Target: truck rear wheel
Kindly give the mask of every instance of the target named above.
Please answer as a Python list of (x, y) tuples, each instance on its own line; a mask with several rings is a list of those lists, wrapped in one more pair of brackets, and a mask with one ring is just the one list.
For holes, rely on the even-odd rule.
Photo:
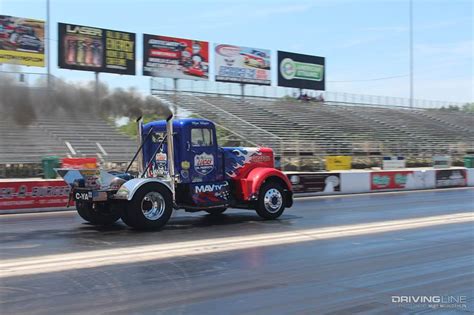
[(104, 204), (95, 204), (95, 208), (92, 203), (84, 202), (80, 201), (76, 201), (76, 208), (79, 215), (86, 221), (94, 225), (109, 225), (114, 223), (120, 218), (120, 214), (111, 212), (108, 206)]
[(157, 229), (163, 227), (168, 221), (173, 211), (172, 198), (171, 194), (168, 189), (160, 185), (146, 185), (137, 191), (131, 201), (128, 202), (122, 216), (122, 220), (129, 226), (139, 229)]
[(271, 182), (264, 183), (260, 189), (259, 193), (259, 197), (257, 202), (256, 211), (259, 216), (266, 219), (275, 219), (279, 217), (283, 212), (285, 208), (285, 196), (284, 191), (280, 184), (270, 181)]

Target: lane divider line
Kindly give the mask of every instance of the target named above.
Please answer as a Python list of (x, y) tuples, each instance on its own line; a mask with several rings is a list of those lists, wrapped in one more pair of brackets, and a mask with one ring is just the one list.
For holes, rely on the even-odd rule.
[(41, 274), (55, 272), (137, 263), (170, 258), (218, 253), (257, 247), (284, 245), (312, 241), (389, 232), (450, 224), (474, 222), (474, 213), (469, 212), (443, 215), (411, 219), (394, 220), (378, 222), (298, 230), (292, 231), (229, 237), (183, 242), (126, 247), (61, 254), (56, 254), (27, 258), (6, 259), (0, 262), (0, 278)]

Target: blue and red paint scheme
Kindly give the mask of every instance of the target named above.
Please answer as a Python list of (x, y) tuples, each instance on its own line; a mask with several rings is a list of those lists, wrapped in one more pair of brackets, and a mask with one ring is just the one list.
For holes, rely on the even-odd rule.
[[(174, 159), (175, 173), (177, 177), (176, 202), (186, 208), (195, 207), (238, 206), (244, 207), (258, 199), (259, 190), (263, 183), (269, 180), (276, 182), (286, 191), (285, 205), (289, 207), (292, 203), (291, 184), (286, 176), (279, 170), (274, 168), (274, 157), (272, 148), (258, 147), (218, 147), (215, 126), (211, 121), (203, 119), (175, 119), (173, 123)], [(151, 160), (151, 166), (147, 176), (152, 177), (159, 177), (167, 172), (166, 142), (156, 155), (152, 156), (166, 132), (166, 121), (156, 121), (143, 125), (142, 138), (146, 136), (151, 130), (151, 136), (145, 143), (143, 149), (143, 161), (145, 165)]]

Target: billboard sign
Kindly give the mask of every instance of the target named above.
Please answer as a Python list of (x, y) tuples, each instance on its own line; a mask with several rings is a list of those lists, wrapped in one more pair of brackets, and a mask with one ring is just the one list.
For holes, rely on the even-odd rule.
[(371, 172), (371, 190), (397, 189), (403, 189), (408, 188), (407, 185), (409, 178), (413, 173), (412, 171), (389, 171), (385, 172)]
[(214, 65), (215, 63), (215, 81), (228, 82), (265, 85), (271, 85), (271, 54), (270, 50), (222, 44), (216, 44), (214, 48), (215, 52)]
[(292, 188), (295, 193), (331, 193), (340, 191), (340, 173), (334, 173), (330, 172), (324, 173), (307, 173), (289, 172), (286, 174), (292, 184)]
[(326, 156), (325, 159), (326, 170), (330, 171), (337, 170), (350, 170), (352, 167), (352, 156)]
[(0, 210), (53, 207), (64, 207), (68, 204), (70, 188), (63, 180), (24, 180), (26, 181), (8, 182), (0, 182)]
[(282, 51), (278, 51), (278, 86), (289, 87), (304, 89), (321, 90), (325, 90), (325, 58), (323, 57), (300, 54)]
[(135, 34), (133, 33), (112, 30), (71, 24), (58, 23), (58, 67), (66, 69), (81, 70), (88, 71), (135, 75), (136, 48)]
[(0, 15), (0, 63), (14, 64), (28, 66), (44, 67), (45, 65), (44, 43), (45, 35), (44, 21), (32, 19), (9, 16), (4, 15)]
[(143, 34), (143, 75), (148, 76), (165, 77), (181, 79), (202, 80), (208, 80), (209, 76), (209, 43), (204, 41), (199, 41), (195, 40), (178, 38), (155, 35)]
[(467, 185), (467, 178), (465, 169), (448, 169), (444, 170), (436, 170), (436, 188), (447, 187), (463, 187)]

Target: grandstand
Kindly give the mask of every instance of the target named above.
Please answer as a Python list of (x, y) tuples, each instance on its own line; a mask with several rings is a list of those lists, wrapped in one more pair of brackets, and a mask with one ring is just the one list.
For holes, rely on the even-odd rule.
[(449, 154), (455, 156), (461, 156), (473, 150), (474, 128), (474, 114), (422, 109), (412, 109), (397, 107), (360, 106), (345, 104), (301, 102), (287, 98), (276, 99), (228, 97), (219, 95), (180, 93), (158, 93), (157, 97), (171, 105), (175, 104), (179, 107), (203, 117), (209, 118), (241, 135), (250, 143), (271, 146), (280, 156), (322, 156), (330, 154), (369, 155), (398, 155), (422, 157), (429, 157), (436, 154)]
[(26, 126), (0, 116), (0, 164), (37, 163), (45, 156), (55, 155), (61, 157), (71, 156), (80, 157), (97, 157), (101, 160), (119, 163), (129, 161), (136, 149), (136, 142), (127, 136), (121, 134), (105, 120), (93, 114), (71, 112), (67, 113), (61, 110), (53, 113), (36, 112), (36, 119)]
[[(413, 109), (372, 105), (366, 106), (351, 104), (310, 102), (306, 103), (289, 98), (236, 97), (221, 95), (179, 92), (171, 93), (162, 91), (154, 95), (163, 103), (179, 109), (181, 115), (195, 115), (213, 120), (220, 127), (232, 134), (233, 144), (251, 146), (262, 145), (272, 147), (282, 160), (317, 160), (327, 155), (350, 155), (369, 158), (385, 155), (399, 155), (428, 159), (435, 154), (448, 154), (458, 159), (474, 150), (474, 114), (424, 109)], [(0, 165), (13, 164), (39, 164), (42, 157), (52, 155), (82, 157), (98, 157), (100, 162), (124, 163), (130, 160), (136, 148), (136, 141), (118, 132), (114, 126), (104, 118), (92, 113), (66, 112), (61, 108), (51, 113), (37, 112), (34, 120), (27, 125), (22, 125), (4, 117), (0, 117)]]

